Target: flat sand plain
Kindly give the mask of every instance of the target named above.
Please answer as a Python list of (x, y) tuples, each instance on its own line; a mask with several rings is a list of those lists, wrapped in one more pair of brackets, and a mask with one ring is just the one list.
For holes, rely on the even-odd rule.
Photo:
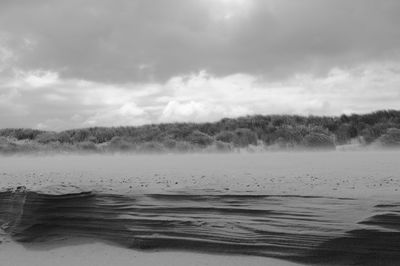
[(182, 191), (186, 192), (197, 191), (236, 193), (259, 193), (275, 195), (301, 195), (347, 197), (392, 197), (400, 194), (400, 151), (368, 151), (364, 152), (279, 152), (256, 154), (225, 154), (141, 155), (90, 155), (22, 156), (0, 157), (0, 189), (24, 186), (31, 190), (52, 193), (63, 193), (76, 190), (93, 190), (112, 193), (126, 193)]
[[(301, 195), (367, 198), (375, 197), (392, 199), (398, 197), (400, 192), (400, 152), (388, 151), (369, 151), (367, 152), (297, 152), (291, 153), (279, 152), (259, 154), (209, 154), (157, 155), (88, 155), (22, 156), (0, 157), (0, 186), (2, 190), (19, 186), (25, 186), (31, 190), (55, 194), (91, 190), (112, 193), (165, 193), (178, 191), (192, 193), (224, 193), (282, 195)], [(261, 257), (217, 255), (185, 252), (145, 252), (132, 250), (105, 243), (76, 240), (61, 240), (59, 244), (27, 245), (22, 246), (5, 238), (0, 246), (0, 265), (159, 265), (296, 265), (289, 262)]]
[(106, 243), (98, 242), (93, 242), (83, 239), (63, 240), (57, 245), (36, 245), (33, 247), (20, 245), (12, 242), (0, 245), (0, 261), (2, 266), (68, 266), (72, 265), (77, 266), (127, 266), (131, 265), (140, 266), (181, 266), (241, 266), (245, 265), (252, 266), (295, 266), (300, 264), (270, 258), (250, 256), (214, 255), (199, 253), (167, 251), (158, 251), (148, 252), (132, 250)]

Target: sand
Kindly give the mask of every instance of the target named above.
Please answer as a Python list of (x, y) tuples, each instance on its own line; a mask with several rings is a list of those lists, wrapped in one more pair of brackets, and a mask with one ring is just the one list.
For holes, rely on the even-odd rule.
[(23, 246), (12, 242), (0, 245), (0, 264), (3, 266), (52, 266), (56, 265), (61, 266), (67, 265), (84, 266), (94, 265), (101, 266), (149, 265), (166, 266), (191, 265), (226, 266), (240, 266), (244, 265), (253, 266), (295, 266), (299, 264), (269, 258), (250, 256), (212, 255), (208, 254), (184, 252), (166, 251), (159, 251), (145, 252), (128, 249), (110, 244), (82, 239), (74, 239), (61, 241), (55, 245), (52, 242), (52, 246), (47, 245)]
[[(33, 157), (25, 156), (0, 157), (0, 188), (4, 189), (25, 186), (29, 189), (55, 194), (83, 190), (95, 190), (115, 194), (128, 193), (169, 192), (180, 191), (201, 193), (205, 191), (222, 193), (289, 195), (301, 195), (367, 198), (395, 198), (399, 196), (400, 188), (400, 153), (387, 151), (371, 152), (324, 152), (290, 153), (281, 152), (260, 154), (209, 154), (169, 155), (66, 155)], [(261, 257), (247, 256), (215, 255), (187, 252), (165, 251), (152, 251), (146, 252), (129, 249), (91, 240), (69, 239), (53, 244), (28, 244), (23, 246), (11, 241), (4, 241), (0, 246), (0, 261), (2, 265), (98, 265), (283, 265), (299, 265), (284, 261)]]
[(337, 197), (392, 197), (400, 193), (400, 152), (380, 151), (374, 152), (318, 152), (296, 153), (233, 154), (150, 155), (68, 155), (33, 157), (29, 156), (0, 157), (0, 189), (23, 185), (32, 190), (53, 193), (62, 193), (69, 190), (82, 189), (105, 191), (112, 193), (126, 193), (204, 190), (224, 191), (228, 193), (260, 193), (278, 195), (286, 194), (295, 195), (329, 195)]

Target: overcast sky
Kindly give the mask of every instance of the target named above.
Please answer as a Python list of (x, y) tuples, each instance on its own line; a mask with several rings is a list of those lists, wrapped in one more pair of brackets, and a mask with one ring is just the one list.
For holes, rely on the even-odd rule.
[(52, 130), (96, 126), (138, 125), (149, 123), (188, 121), (200, 122), (254, 114), (296, 114), (335, 115), (354, 112), (363, 113), (379, 109), (400, 109), (400, 1), (392, 0), (148, 0), (0, 0), (0, 127), (28, 127)]

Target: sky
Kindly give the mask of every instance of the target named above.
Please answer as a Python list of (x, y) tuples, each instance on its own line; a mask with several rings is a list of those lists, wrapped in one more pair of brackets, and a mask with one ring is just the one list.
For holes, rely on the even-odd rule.
[(260, 114), (338, 115), (344, 113), (364, 113), (382, 109), (400, 109), (400, 1), (392, 0), (192, 0), (0, 0), (0, 128), (21, 127), (54, 130), (98, 126), (144, 125), (149, 123), (217, 121), (221, 118)]

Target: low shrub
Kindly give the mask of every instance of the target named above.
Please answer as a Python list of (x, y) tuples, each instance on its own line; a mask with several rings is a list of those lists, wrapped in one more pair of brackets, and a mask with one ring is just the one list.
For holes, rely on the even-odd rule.
[(45, 132), (40, 134), (39, 134), (35, 137), (35, 141), (39, 142), (37, 143), (46, 144), (51, 142), (55, 142), (58, 141), (58, 137), (57, 133), (53, 132)]
[(315, 149), (335, 149), (335, 144), (333, 140), (329, 135), (321, 133), (320, 133), (313, 132), (305, 136), (303, 143), (305, 147)]
[(79, 149), (83, 151), (96, 151), (97, 149), (96, 144), (90, 141), (82, 141), (84, 142), (80, 142), (75, 145), (79, 148), (77, 149)]
[(378, 140), (381, 145), (388, 147), (399, 147), (400, 145), (400, 129), (396, 128), (389, 128), (386, 133), (387, 134), (382, 135)]
[(216, 141), (215, 144), (216, 150), (220, 152), (228, 152), (233, 150), (234, 148), (232, 144), (220, 141)]
[(213, 142), (214, 141), (212, 137), (204, 133), (197, 130), (196, 130), (189, 134), (188, 137), (185, 139), (189, 142), (198, 146), (203, 147), (211, 145)]
[(176, 143), (175, 150), (179, 152), (189, 152), (194, 150), (194, 146), (189, 143), (185, 141), (177, 141)]
[(250, 145), (257, 145), (257, 137), (256, 133), (247, 128), (239, 128), (234, 131), (234, 137), (233, 142), (235, 146), (242, 147), (246, 147)]
[(215, 136), (215, 140), (226, 143), (233, 143), (234, 137), (235, 139), (235, 134), (231, 131), (222, 131)]
[(157, 142), (144, 142), (146, 143), (139, 144), (137, 148), (137, 151), (141, 152), (145, 152), (156, 153), (165, 151), (165, 149), (163, 145)]
[(111, 139), (111, 141), (107, 144), (106, 148), (112, 151), (127, 151), (134, 150), (136, 147), (136, 145), (128, 140), (129, 139), (122, 137), (116, 136)]

